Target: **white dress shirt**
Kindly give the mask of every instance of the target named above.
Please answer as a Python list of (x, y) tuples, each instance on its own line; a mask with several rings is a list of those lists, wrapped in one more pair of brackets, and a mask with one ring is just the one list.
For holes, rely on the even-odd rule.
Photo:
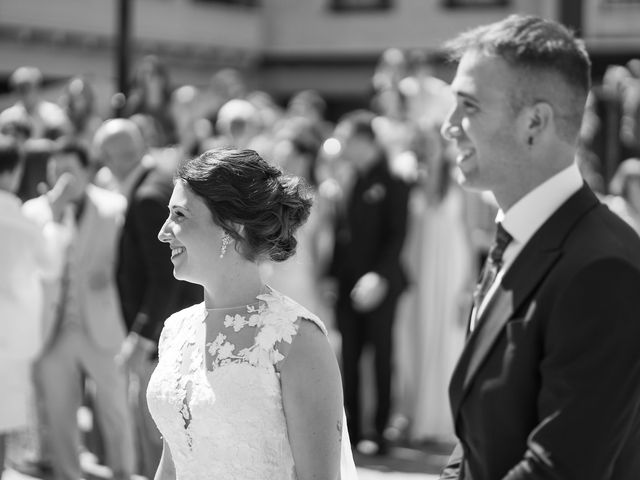
[(559, 207), (581, 188), (584, 182), (576, 164), (574, 163), (546, 181), (527, 194), (512, 206), (507, 212), (499, 211), (496, 218), (496, 222), (501, 222), (503, 227), (513, 238), (503, 255), (503, 264), (479, 308), (478, 317), (482, 314), (502, 279), (520, 252), (537, 231), (551, 216)]

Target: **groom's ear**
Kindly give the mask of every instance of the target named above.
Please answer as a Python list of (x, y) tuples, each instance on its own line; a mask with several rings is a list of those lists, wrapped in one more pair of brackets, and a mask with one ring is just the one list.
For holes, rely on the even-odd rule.
[(536, 142), (539, 138), (549, 132), (550, 129), (555, 125), (554, 118), (554, 112), (553, 108), (548, 102), (540, 101), (531, 106), (526, 109), (526, 140), (529, 145), (531, 145)]

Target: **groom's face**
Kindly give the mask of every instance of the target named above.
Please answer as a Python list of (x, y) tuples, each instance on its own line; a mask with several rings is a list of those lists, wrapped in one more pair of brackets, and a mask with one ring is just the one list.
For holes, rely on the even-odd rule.
[(474, 51), (469, 51), (463, 55), (451, 86), (456, 97), (456, 104), (444, 124), (442, 130), (443, 137), (453, 141), (458, 149), (456, 164), (461, 174), (460, 181), (463, 186), (473, 189), (494, 191), (512, 180), (520, 174), (518, 165), (520, 145), (517, 116), (510, 102), (514, 90), (517, 86), (517, 74), (502, 58), (487, 55)]

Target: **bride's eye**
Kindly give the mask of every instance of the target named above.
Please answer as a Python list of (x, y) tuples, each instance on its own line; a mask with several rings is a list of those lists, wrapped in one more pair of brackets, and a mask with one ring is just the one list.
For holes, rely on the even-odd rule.
[(186, 217), (184, 213), (178, 210), (174, 210), (171, 212), (171, 216), (174, 221), (179, 222), (185, 219)]

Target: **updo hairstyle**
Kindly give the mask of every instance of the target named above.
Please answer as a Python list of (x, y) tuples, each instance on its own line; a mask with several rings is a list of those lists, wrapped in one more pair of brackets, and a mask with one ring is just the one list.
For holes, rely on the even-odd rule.
[[(295, 253), (297, 242), (294, 235), (296, 231), (308, 218), (313, 199), (306, 184), (298, 177), (284, 175), (278, 168), (266, 162), (254, 150), (240, 150), (225, 148), (217, 148), (206, 151), (199, 156), (186, 161), (177, 168), (176, 179), (184, 181), (192, 191), (203, 199), (211, 212), (214, 222), (226, 231), (236, 242), (236, 250), (250, 261), (268, 259), (278, 262), (286, 260)], [(242, 235), (236, 229), (236, 225), (243, 225)]]

